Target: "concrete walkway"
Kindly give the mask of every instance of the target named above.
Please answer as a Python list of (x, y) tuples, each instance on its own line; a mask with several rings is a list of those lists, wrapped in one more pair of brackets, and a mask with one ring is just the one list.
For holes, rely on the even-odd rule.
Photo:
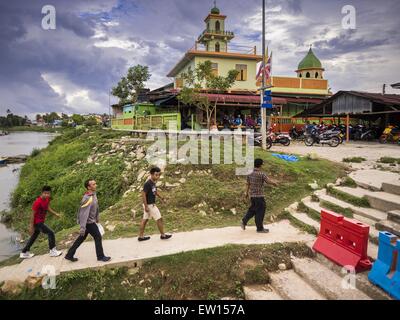
[(100, 263), (96, 260), (94, 242), (85, 242), (78, 250), (76, 256), (79, 260), (75, 264), (64, 259), (64, 255), (57, 258), (52, 258), (47, 255), (38, 256), (28, 260), (25, 260), (18, 265), (11, 266), (0, 269), (0, 282), (7, 281), (25, 281), (29, 276), (34, 277), (40, 277), (44, 266), (54, 266), (56, 274), (71, 271), (101, 267), (105, 265), (110, 266), (127, 265), (147, 259), (190, 251), (218, 247), (230, 244), (241, 244), (245, 245), (264, 244), (291, 242), (309, 242), (314, 240), (314, 237), (299, 230), (290, 225), (289, 221), (285, 220), (272, 224), (267, 226), (270, 230), (269, 234), (257, 234), (254, 227), (248, 227), (246, 231), (241, 230), (240, 227), (231, 227), (215, 229), (208, 229), (174, 234), (172, 239), (165, 241), (160, 240), (159, 235), (154, 235), (150, 241), (139, 243), (137, 238), (124, 238), (113, 240), (105, 240), (103, 243), (105, 254), (111, 256), (113, 260), (108, 263)]

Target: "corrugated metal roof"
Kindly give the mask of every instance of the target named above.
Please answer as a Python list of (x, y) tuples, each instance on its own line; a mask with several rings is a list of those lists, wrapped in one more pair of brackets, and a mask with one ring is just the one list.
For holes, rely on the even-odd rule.
[(400, 95), (394, 94), (371, 93), (367, 92), (355, 91), (340, 91), (328, 99), (317, 105), (308, 110), (306, 110), (296, 115), (295, 117), (303, 117), (317, 115), (321, 115), (323, 111), (323, 107), (329, 105), (333, 100), (337, 99), (340, 95), (344, 94), (348, 94), (367, 99), (374, 103), (375, 103), (387, 106), (400, 106)]

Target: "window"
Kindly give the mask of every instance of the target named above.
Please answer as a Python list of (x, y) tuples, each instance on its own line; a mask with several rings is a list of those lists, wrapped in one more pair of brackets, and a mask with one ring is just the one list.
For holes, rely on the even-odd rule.
[(310, 78), (311, 77), (310, 72), (307, 72), (306, 74), (306, 78)]
[(176, 78), (176, 88), (182, 88), (183, 86), (183, 79), (181, 78)]
[(236, 79), (238, 81), (247, 81), (247, 65), (241, 64), (237, 64), (236, 66), (236, 70), (240, 72), (239, 73)]
[(315, 78), (318, 78), (319, 77), (319, 73), (317, 72), (316, 71)]
[(299, 77), (302, 78), (302, 74), (300, 72)]
[(215, 50), (216, 52), (220, 52), (220, 44), (218, 41), (215, 45)]
[(208, 21), (207, 26), (207, 31), (211, 30), (210, 29), (210, 23)]
[(220, 31), (221, 28), (220, 23), (219, 21), (216, 21), (215, 27), (216, 31)]
[(213, 63), (211, 64), (212, 68), (212, 72), (214, 76), (218, 76), (218, 63)]

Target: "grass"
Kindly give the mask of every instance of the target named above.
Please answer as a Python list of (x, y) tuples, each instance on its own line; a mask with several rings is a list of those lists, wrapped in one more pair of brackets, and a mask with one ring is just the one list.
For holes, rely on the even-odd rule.
[(348, 158), (344, 158), (343, 161), (343, 162), (348, 163), (361, 163), (367, 160), (368, 159), (366, 159), (362, 157), (352, 157)]
[(322, 201), (321, 206), (322, 207), (329, 210), (342, 215), (349, 218), (353, 218), (353, 216), (354, 212), (349, 208), (344, 208), (335, 204), (326, 201)]
[(291, 225), (307, 233), (315, 235), (318, 235), (318, 232), (315, 227), (314, 227), (303, 222), (299, 220), (293, 216), (287, 211), (284, 211), (281, 215), (280, 217), (283, 219), (286, 219), (290, 221)]
[(358, 197), (353, 196), (349, 194), (336, 189), (332, 187), (327, 187), (327, 193), (343, 201), (354, 205), (359, 207), (370, 208), (371, 206), (367, 198), (365, 197), (360, 198)]
[(277, 271), (282, 263), (291, 268), (290, 254), (300, 258), (313, 256), (312, 250), (304, 244), (296, 243), (285, 243), (282, 244), (241, 246), (233, 245), (210, 249), (195, 251), (152, 259), (146, 262), (139, 269), (124, 267), (109, 269), (78, 271), (63, 274), (57, 277), (57, 288), (53, 290), (43, 290), (41, 286), (31, 289), (22, 286), (20, 293), (14, 296), (0, 294), (0, 299), (57, 300), (65, 299), (70, 300), (130, 300), (135, 299), (158, 300), (162, 299), (175, 300), (202, 299), (213, 300), (228, 297), (236, 299), (244, 299), (243, 287), (247, 285), (269, 283), (269, 273)]
[(300, 202), (298, 207), (298, 211), (306, 213), (308, 216), (314, 220), (319, 222), (320, 220), (320, 212), (319, 212), (308, 207), (302, 202)]
[(341, 185), (341, 186), (352, 187), (350, 188), (355, 188), (357, 187), (357, 183), (351, 178), (348, 175), (347, 177), (343, 178)]
[[(51, 142), (50, 146), (28, 160), (21, 173), (21, 180), (13, 195), (12, 226), (27, 237), (27, 230), (32, 203), (39, 193), (42, 185), (49, 184), (53, 189), (52, 208), (64, 214), (63, 219), (59, 220), (49, 216), (47, 222), (56, 232), (57, 243), (60, 248), (68, 247), (70, 241), (76, 237), (78, 230), (76, 223), (76, 212), (84, 190), (83, 181), (90, 177), (98, 181), (98, 195), (101, 211), (101, 222), (106, 228), (105, 239), (113, 239), (137, 236), (142, 213), (140, 191), (146, 178), (137, 181), (139, 171), (150, 168), (145, 160), (126, 162), (129, 151), (116, 153), (104, 158), (99, 156), (98, 165), (86, 162), (86, 158), (110, 152), (112, 143), (118, 141), (125, 133), (98, 130), (87, 132), (83, 130), (68, 130)], [(238, 225), (249, 204), (244, 195), (246, 188), (246, 177), (235, 175), (235, 165), (178, 165), (168, 165), (163, 176), (160, 192), (167, 200), (166, 204), (158, 204), (164, 218), (166, 232), (178, 232)], [(302, 157), (297, 163), (286, 163), (257, 148), (254, 155), (266, 161), (263, 170), (272, 178), (278, 182), (278, 187), (266, 187), (265, 192), (267, 207), (266, 222), (278, 220), (284, 208), (310, 194), (309, 184), (316, 180), (319, 185), (325, 185), (345, 175), (344, 166), (325, 160), (310, 160)], [(47, 238), (41, 235), (32, 250), (36, 255), (47, 252)], [(152, 220), (145, 231), (149, 234), (159, 233), (155, 224)], [(166, 183), (175, 184), (183, 178), (187, 181), (174, 188), (167, 188)], [(15, 257), (0, 264), (7, 264), (16, 262)], [(123, 197), (128, 188), (134, 191)], [(106, 227), (116, 227), (111, 233)], [(146, 143), (136, 142), (146, 147)], [(127, 165), (132, 166), (128, 172)]]
[(400, 164), (400, 158), (386, 157), (382, 157), (378, 162), (386, 164)]

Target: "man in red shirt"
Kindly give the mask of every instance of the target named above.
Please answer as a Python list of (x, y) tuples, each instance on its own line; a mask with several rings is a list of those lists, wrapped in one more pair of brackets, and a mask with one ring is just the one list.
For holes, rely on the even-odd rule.
[(50, 254), (51, 257), (56, 257), (61, 256), (62, 252), (56, 249), (54, 232), (48, 227), (44, 223), (46, 218), (47, 212), (50, 212), (56, 216), (60, 218), (61, 215), (50, 208), (51, 192), (51, 188), (50, 186), (43, 187), (41, 195), (36, 199), (32, 207), (32, 214), (30, 226), (30, 232), (31, 236), (28, 242), (25, 247), (20, 254), (20, 258), (25, 259), (31, 258), (35, 255), (29, 252), (31, 247), (41, 232), (48, 235)]

